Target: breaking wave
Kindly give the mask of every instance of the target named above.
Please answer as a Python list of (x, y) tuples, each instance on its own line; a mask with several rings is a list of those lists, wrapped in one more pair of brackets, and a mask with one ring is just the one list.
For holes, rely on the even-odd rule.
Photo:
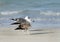
[(23, 11), (4, 11), (0, 12), (1, 15), (9, 15), (21, 13)]
[[(0, 12), (1, 15), (8, 15), (6, 16), (11, 15), (16, 14), (17, 18), (19, 15), (17, 14), (27, 15), (26, 14), (30, 16), (31, 17), (32, 15), (32, 19), (36, 21), (60, 21), (60, 12), (58, 11), (45, 10), (20, 10), (18, 11), (4, 11)], [(4, 17), (0, 18), (0, 20), (7, 19), (9, 18), (2, 18)], [(22, 15), (20, 15), (20, 16), (21, 16)], [(10, 16), (10, 17), (11, 17), (12, 16)]]
[(1, 11), (0, 14), (3, 15), (7, 15), (18, 14), (22, 13), (20, 14), (24, 13), (23, 14), (29, 13), (27, 14), (35, 14), (39, 15), (37, 14), (43, 15), (54, 16), (60, 16), (60, 11), (56, 11), (46, 10), (20, 10), (16, 11)]
[(56, 11), (40, 11), (40, 14), (46, 15), (55, 16), (60, 16), (60, 12)]

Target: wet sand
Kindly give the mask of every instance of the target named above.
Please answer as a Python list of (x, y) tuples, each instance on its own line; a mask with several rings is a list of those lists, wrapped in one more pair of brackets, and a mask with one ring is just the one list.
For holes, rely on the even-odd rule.
[(37, 29), (29, 30), (29, 32), (30, 34), (26, 33), (28, 32), (24, 32), (20, 30), (14, 30), (14, 28), (0, 28), (0, 42), (60, 42), (60, 29), (58, 28), (57, 30), (56, 28), (52, 29), (53, 28), (49, 29)]

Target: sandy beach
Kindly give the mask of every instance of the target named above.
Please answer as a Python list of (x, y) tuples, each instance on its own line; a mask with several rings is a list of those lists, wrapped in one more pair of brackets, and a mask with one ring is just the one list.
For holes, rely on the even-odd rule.
[[(60, 42), (60, 29), (54, 28), (56, 29), (38, 29), (30, 30), (30, 34), (26, 34), (26, 32), (22, 32), (21, 30), (14, 30), (14, 28), (0, 28), (0, 42)], [(25, 33), (25, 34), (24, 35), (24, 33)]]

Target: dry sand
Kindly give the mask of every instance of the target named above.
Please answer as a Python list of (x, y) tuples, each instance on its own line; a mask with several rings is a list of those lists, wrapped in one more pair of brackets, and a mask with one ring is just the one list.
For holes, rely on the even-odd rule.
[(14, 30), (14, 28), (0, 28), (0, 42), (60, 42), (60, 29), (42, 29), (30, 30), (30, 34), (27, 34), (27, 32), (23, 32), (20, 30)]

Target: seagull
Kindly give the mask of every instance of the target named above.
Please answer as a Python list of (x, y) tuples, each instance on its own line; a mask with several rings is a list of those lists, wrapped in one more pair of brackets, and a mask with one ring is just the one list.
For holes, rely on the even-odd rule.
[(31, 23), (32, 21), (30, 17), (26, 16), (25, 18), (21, 18), (11, 19), (12, 20), (17, 21), (13, 23), (10, 25), (15, 25), (19, 24), (17, 28), (14, 30), (28, 30), (29, 28), (30, 26), (31, 28)]

